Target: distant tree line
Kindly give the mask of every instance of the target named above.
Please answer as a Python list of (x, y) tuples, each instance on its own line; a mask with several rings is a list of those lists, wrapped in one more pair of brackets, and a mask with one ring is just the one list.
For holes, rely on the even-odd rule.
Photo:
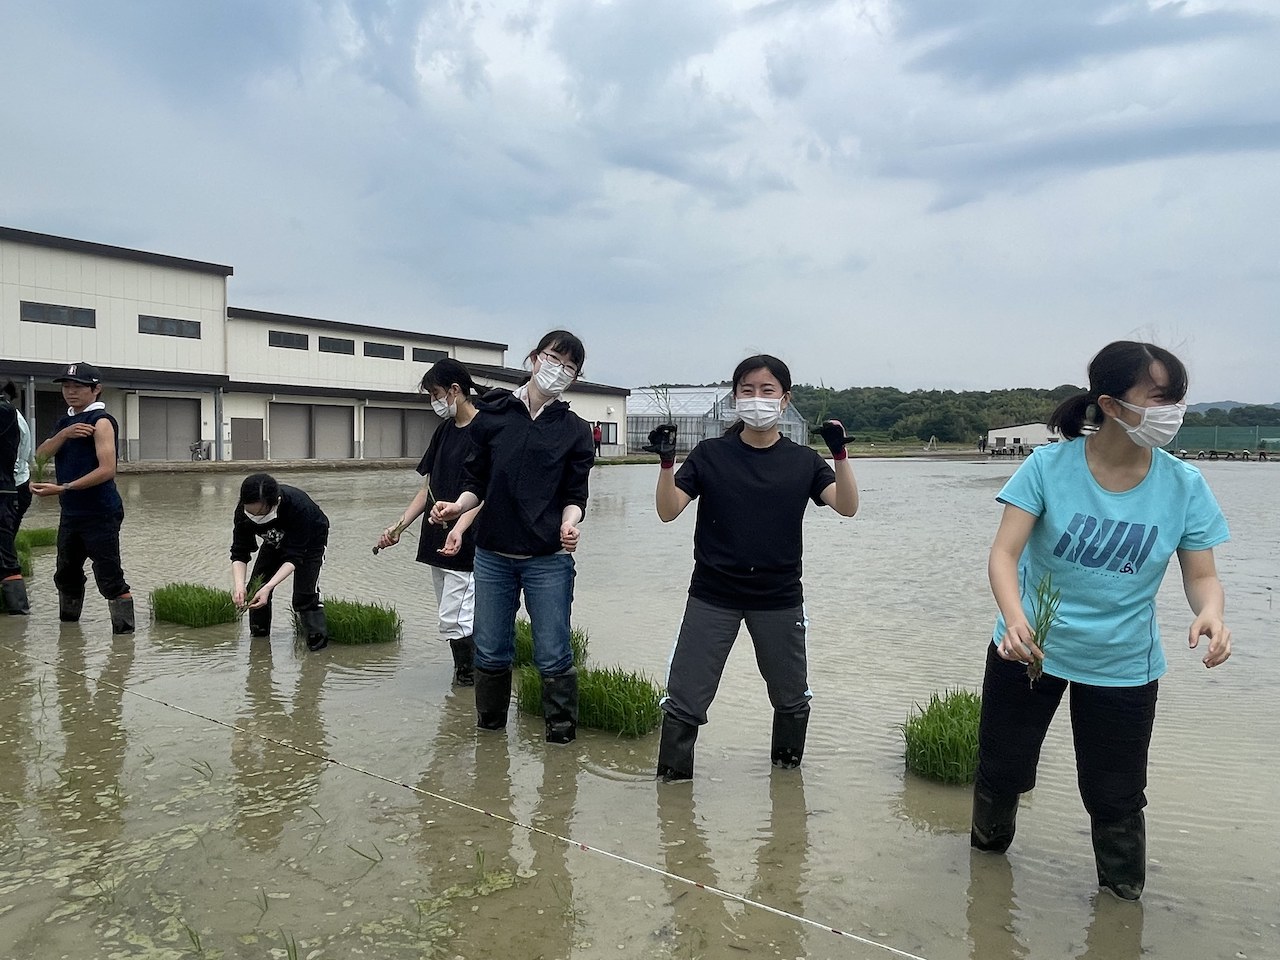
[[(1061, 400), (1085, 390), (1081, 387), (1065, 384), (1052, 389), (1022, 388), (986, 391), (918, 390), (907, 392), (891, 387), (853, 387), (842, 390), (812, 385), (794, 385), (791, 395), (797, 411), (812, 425), (826, 419), (839, 419), (850, 433), (879, 436), (897, 440), (915, 438), (926, 441), (935, 436), (940, 442), (973, 442), (987, 431), (1003, 425), (1044, 422)], [(1269, 406), (1246, 405), (1227, 411), (1216, 408), (1202, 413), (1187, 413), (1185, 426), (1280, 426), (1280, 409)]]

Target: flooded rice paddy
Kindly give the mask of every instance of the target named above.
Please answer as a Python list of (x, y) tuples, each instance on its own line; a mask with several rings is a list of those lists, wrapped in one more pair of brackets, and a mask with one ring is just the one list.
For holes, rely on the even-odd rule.
[[(374, 558), (369, 548), (414, 492), (408, 472), (282, 473), (325, 507), (334, 524), (322, 588), (333, 597), (394, 602), (407, 623), (401, 644), (308, 653), (291, 638), (283, 592), (271, 642), (249, 641), (245, 624), (194, 630), (148, 621), (148, 590), (174, 580), (227, 585), (230, 521), (239, 475), (125, 476), (125, 569), (138, 598), (139, 632), (112, 638), (105, 603), (91, 596), (79, 626), (57, 623), (52, 550), (37, 551), (31, 617), (0, 620), (0, 957), (600, 958), (840, 957), (990, 960), (1280, 958), (1279, 607), (1271, 606), (1280, 556), (1280, 464), (1206, 464), (1206, 472), (1231, 522), (1234, 541), (1218, 550), (1237, 651), (1227, 666), (1207, 673), (1183, 640), (1189, 619), (1174, 565), (1160, 598), (1170, 672), (1163, 682), (1151, 762), (1148, 888), (1140, 906), (1097, 897), (1086, 816), (1077, 797), (1066, 712), (1055, 723), (1008, 858), (969, 854), (967, 789), (935, 786), (904, 774), (899, 722), (934, 690), (978, 684), (994, 609), (985, 581), (985, 555), (999, 515), (993, 498), (1012, 463), (858, 461), (864, 507), (853, 521), (814, 507), (806, 523), (806, 593), (810, 616), (813, 714), (804, 768), (780, 773), (769, 768), (770, 711), (744, 634), (699, 743), (695, 783), (659, 786), (652, 779), (657, 734), (633, 742), (584, 730), (568, 749), (543, 745), (540, 719), (515, 716), (505, 735), (476, 733), (469, 690), (451, 690), (449, 648), (437, 640), (429, 573), (413, 561), (414, 541)], [(690, 574), (693, 512), (664, 527), (652, 513), (654, 467), (598, 468), (578, 561), (574, 622), (589, 631), (591, 659), (662, 676)], [(54, 525), (52, 505), (38, 506), (26, 523)]]

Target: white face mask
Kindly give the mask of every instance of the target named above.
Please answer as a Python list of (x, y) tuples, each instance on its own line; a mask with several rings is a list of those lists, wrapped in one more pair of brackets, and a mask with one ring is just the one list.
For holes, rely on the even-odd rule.
[(446, 393), (446, 398), (441, 400), (433, 399), (431, 401), (432, 408), (438, 417), (442, 418), (455, 418), (457, 410), (457, 405), (448, 401)]
[(768, 430), (777, 425), (781, 418), (782, 406), (782, 398), (752, 397), (737, 398), (736, 405), (736, 413), (746, 426), (761, 431)]
[(559, 396), (574, 381), (574, 375), (569, 373), (563, 365), (543, 358), (535, 375), (534, 380), (539, 390), (550, 396)]
[(1135, 443), (1141, 446), (1151, 448), (1163, 447), (1173, 441), (1183, 422), (1186, 409), (1186, 403), (1180, 403), (1146, 407), (1137, 406), (1116, 398), (1116, 402), (1126, 409), (1141, 414), (1139, 425), (1131, 426), (1118, 419)]
[(278, 512), (278, 504), (265, 514), (261, 515), (254, 515), (245, 510), (245, 516), (252, 522), (259, 525), (268, 523), (276, 519)]

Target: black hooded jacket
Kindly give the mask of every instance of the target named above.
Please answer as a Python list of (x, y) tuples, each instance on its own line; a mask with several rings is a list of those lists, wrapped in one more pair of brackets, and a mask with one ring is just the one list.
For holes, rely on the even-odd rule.
[(544, 556), (559, 552), (561, 519), (564, 506), (577, 505), (585, 515), (590, 471), (594, 463), (594, 446), (589, 425), (560, 400), (549, 400), (535, 420), (524, 403), (509, 390), (493, 390), (477, 403), (478, 413), (470, 425), (473, 449), (466, 461), (461, 486), (485, 503), (476, 520), (476, 546), (490, 551), (519, 556)]

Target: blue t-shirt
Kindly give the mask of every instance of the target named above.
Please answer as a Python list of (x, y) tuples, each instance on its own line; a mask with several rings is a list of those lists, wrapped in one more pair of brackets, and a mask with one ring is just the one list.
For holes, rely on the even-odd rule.
[[(1033, 598), (1044, 573), (1051, 573), (1053, 589), (1062, 591), (1057, 623), (1050, 629), (1045, 647), (1044, 672), (1063, 679), (1101, 686), (1137, 686), (1159, 678), (1167, 669), (1155, 613), (1155, 598), (1171, 557), (1178, 550), (1206, 550), (1229, 539), (1226, 520), (1199, 470), (1159, 449), (1154, 450), (1150, 470), (1137, 486), (1120, 494), (1099, 486), (1086, 462), (1084, 438), (1037, 447), (1001, 490), (996, 499), (1038, 517), (1019, 562), (1018, 575), (1024, 611), (1034, 627)], [(1003, 616), (997, 618), (993, 641), (998, 644), (1006, 631)]]

